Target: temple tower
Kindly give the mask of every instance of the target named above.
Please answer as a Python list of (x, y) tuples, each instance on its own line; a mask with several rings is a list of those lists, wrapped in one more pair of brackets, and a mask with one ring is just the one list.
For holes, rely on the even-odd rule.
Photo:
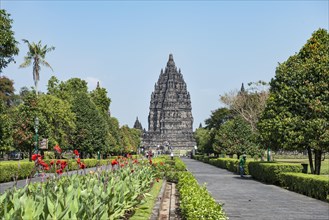
[(143, 134), (142, 146), (147, 148), (149, 147), (154, 148), (160, 146), (164, 147), (168, 146), (180, 149), (192, 149), (196, 144), (193, 135), (193, 119), (191, 109), (192, 111), (190, 96), (189, 92), (187, 91), (187, 87), (180, 69), (178, 71), (171, 53), (166, 67), (164, 71), (161, 69), (160, 75), (158, 80), (154, 87), (154, 91), (152, 92), (151, 97), (148, 120), (148, 131)]

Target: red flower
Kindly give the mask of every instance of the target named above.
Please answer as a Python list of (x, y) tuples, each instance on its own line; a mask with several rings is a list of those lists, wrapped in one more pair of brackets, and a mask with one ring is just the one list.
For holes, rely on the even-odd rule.
[(67, 167), (67, 162), (65, 161), (61, 161), (61, 169), (65, 169), (66, 165)]
[(124, 167), (126, 165), (124, 164), (120, 164), (121, 167)]
[(138, 161), (137, 159), (136, 159), (132, 162), (135, 164), (136, 163), (137, 165)]
[(59, 165), (61, 162), (62, 161), (58, 160), (56, 161), (56, 165)]
[(50, 165), (52, 166), (54, 164), (54, 160), (51, 160)]
[(127, 158), (131, 158), (133, 157), (129, 154), (127, 154)]
[(54, 148), (55, 151), (60, 154), (62, 151), (60, 147), (56, 144)]
[(34, 161), (39, 158), (41, 158), (41, 155), (39, 154), (33, 154), (31, 157), (32, 160)]
[(44, 170), (49, 170), (49, 166), (45, 166), (47, 167), (44, 167)]
[(40, 159), (39, 164), (42, 165), (44, 167), (48, 167), (48, 164), (41, 160)]
[(76, 158), (78, 159), (76, 160), (79, 165), (81, 162), (80, 158)]
[(81, 169), (85, 169), (86, 168), (85, 164), (81, 163), (80, 162), (80, 167)]
[(63, 174), (62, 169), (59, 169), (57, 170), (56, 171), (57, 174), (62, 174), (62, 172)]
[(74, 154), (77, 156), (79, 156), (79, 154), (78, 150), (74, 150)]
[(117, 160), (113, 159), (111, 163), (112, 166), (116, 166), (114, 165), (118, 164)]

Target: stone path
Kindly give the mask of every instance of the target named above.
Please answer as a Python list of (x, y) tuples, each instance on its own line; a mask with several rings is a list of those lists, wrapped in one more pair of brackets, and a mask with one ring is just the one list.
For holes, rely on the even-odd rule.
[(284, 189), (273, 185), (268, 185), (254, 180), (250, 177), (244, 178), (240, 178), (240, 176), (223, 169), (191, 159), (182, 158), (186, 165), (188, 170), (193, 174), (200, 184), (208, 183), (206, 184), (207, 189), (218, 202), (224, 204), (223, 207), (228, 216), (232, 220), (241, 219), (245, 220), (254, 219), (279, 219), (290, 220), (294, 219), (303, 220), (311, 220), (315, 219), (320, 220), (329, 220), (329, 204), (325, 202), (318, 200), (293, 192)]

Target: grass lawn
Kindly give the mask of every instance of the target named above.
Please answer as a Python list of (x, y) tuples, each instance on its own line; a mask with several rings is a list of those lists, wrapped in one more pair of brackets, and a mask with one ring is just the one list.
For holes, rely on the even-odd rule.
[(163, 180), (159, 180), (159, 182), (155, 182), (150, 192), (148, 193), (152, 196), (148, 196), (144, 199), (146, 202), (138, 206), (137, 207), (134, 214), (131, 218), (128, 219), (133, 220), (140, 220), (149, 219), (151, 216), (153, 208), (156, 202), (157, 197), (160, 192), (163, 182)]
[[(321, 169), (320, 174), (323, 175), (329, 175), (329, 159), (325, 159), (324, 161), (321, 161)], [(297, 163), (304, 163), (309, 164), (309, 163), (308, 159), (276, 159), (274, 160), (280, 162)], [(310, 168), (308, 165), (308, 173), (310, 173)], [(313, 161), (313, 167), (314, 165), (314, 159)]]

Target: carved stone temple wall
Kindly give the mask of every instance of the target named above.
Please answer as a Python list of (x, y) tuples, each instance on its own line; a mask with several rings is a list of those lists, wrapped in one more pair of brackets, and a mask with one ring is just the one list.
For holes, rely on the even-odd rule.
[(158, 80), (154, 87), (154, 91), (152, 92), (151, 97), (148, 120), (148, 131), (143, 133), (142, 146), (146, 148), (167, 147), (172, 147), (175, 149), (182, 149), (191, 150), (196, 144), (196, 143), (193, 137), (193, 121), (190, 95), (187, 89), (187, 87), (180, 69), (178, 71), (171, 53), (165, 70), (162, 69)]

